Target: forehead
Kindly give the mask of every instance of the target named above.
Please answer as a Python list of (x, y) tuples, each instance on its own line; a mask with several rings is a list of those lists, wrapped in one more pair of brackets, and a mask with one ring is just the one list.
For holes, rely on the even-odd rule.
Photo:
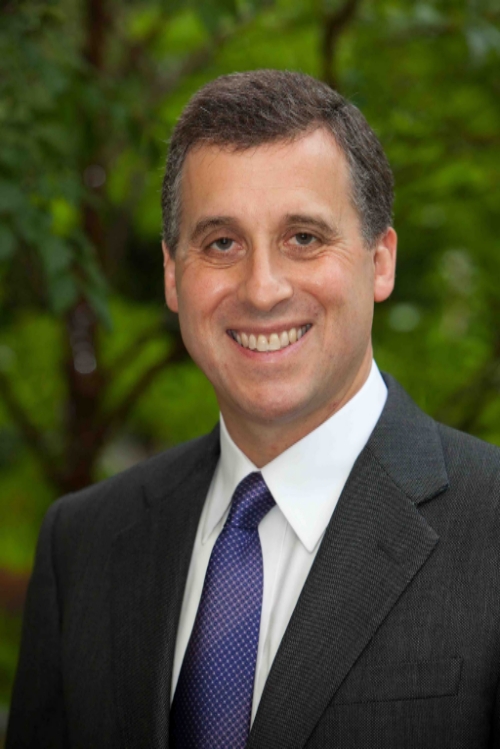
[(280, 141), (244, 150), (238, 150), (212, 145), (201, 145), (189, 152), (185, 162), (182, 177), (182, 224), (198, 219), (201, 213), (214, 214), (232, 212), (251, 215), (254, 211), (262, 216), (263, 212), (277, 215), (280, 211), (295, 212), (303, 211), (309, 203), (317, 208), (345, 211), (351, 196), (350, 178), (346, 158), (331, 134), (322, 128), (290, 141)]

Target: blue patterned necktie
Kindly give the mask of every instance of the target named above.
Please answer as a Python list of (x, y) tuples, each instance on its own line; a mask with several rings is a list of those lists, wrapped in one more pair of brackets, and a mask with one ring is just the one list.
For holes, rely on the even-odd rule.
[(258, 529), (259, 523), (275, 503), (261, 474), (255, 471), (241, 481), (234, 493), (229, 515), (212, 551), (197, 614), (182, 666), (172, 706), (170, 726), (170, 746), (176, 749), (243, 749), (249, 734), (263, 592), (263, 561)]

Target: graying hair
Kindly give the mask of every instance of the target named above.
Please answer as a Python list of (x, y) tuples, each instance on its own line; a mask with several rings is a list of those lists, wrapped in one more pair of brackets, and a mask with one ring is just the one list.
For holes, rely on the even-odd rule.
[(323, 127), (331, 133), (347, 159), (351, 181), (351, 200), (359, 216), (363, 238), (368, 247), (372, 247), (392, 222), (393, 188), (393, 175), (387, 158), (377, 137), (358, 108), (328, 86), (312, 77), (298, 72), (271, 70), (266, 69), (222, 76), (202, 87), (189, 101), (173, 130), (163, 183), (161, 199), (163, 222), (163, 238), (173, 257), (178, 246), (181, 215), (181, 185), (183, 165), (189, 150), (202, 145), (213, 145), (238, 151), (277, 141), (292, 141), (309, 131)]

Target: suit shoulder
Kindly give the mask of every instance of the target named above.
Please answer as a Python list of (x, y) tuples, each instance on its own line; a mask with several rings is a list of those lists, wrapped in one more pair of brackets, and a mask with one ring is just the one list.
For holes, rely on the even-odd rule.
[(493, 464), (500, 464), (500, 447), (485, 441), (479, 438), (462, 431), (456, 429), (439, 422), (435, 422), (439, 431), (444, 448), (449, 450), (456, 451), (462, 456), (472, 460), (477, 460), (490, 462)]
[(209, 434), (178, 445), (140, 462), (128, 469), (79, 491), (64, 496), (56, 501), (50, 510), (51, 514), (58, 515), (63, 524), (92, 525), (99, 519), (101, 524), (109, 517), (116, 525), (116, 517), (120, 517), (120, 524), (123, 528), (134, 522), (138, 513), (144, 506), (144, 485), (161, 487), (166, 490), (174, 488), (184, 477), (194, 470), (199, 462), (210, 453), (218, 450), (218, 428)]
[(441, 439), (446, 464), (450, 475), (466, 476), (470, 480), (477, 482), (477, 485), (493, 484), (500, 488), (500, 448), (476, 437), (440, 423), (436, 422)]

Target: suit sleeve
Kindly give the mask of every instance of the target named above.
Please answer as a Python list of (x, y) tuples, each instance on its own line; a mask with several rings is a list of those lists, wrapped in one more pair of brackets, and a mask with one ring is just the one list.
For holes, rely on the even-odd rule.
[(28, 589), (24, 617), (20, 657), (13, 691), (5, 749), (64, 749), (68, 746), (62, 685), (60, 645), (60, 610), (56, 578), (53, 561), (53, 538), (59, 503), (49, 509), (40, 532), (34, 568)]
[(488, 745), (488, 749), (500, 749), (500, 681), (497, 686), (491, 724), (491, 729), (490, 740)]

